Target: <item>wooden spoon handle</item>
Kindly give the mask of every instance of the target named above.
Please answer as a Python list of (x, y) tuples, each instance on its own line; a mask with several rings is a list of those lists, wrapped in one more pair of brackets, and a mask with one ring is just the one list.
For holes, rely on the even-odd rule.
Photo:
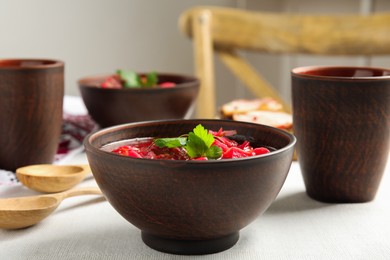
[(84, 188), (80, 188), (72, 189), (62, 192), (56, 194), (61, 197), (63, 199), (75, 196), (82, 195), (86, 195), (93, 194), (100, 195), (102, 194), (101, 190), (97, 187), (88, 187)]

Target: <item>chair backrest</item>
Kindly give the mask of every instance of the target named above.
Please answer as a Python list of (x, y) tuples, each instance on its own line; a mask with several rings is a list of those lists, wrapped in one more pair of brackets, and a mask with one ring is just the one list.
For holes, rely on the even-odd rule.
[(194, 45), (194, 54), (196, 75), (201, 79), (201, 88), (198, 99), (197, 117), (204, 118), (212, 118), (216, 116), (216, 102), (214, 64), (214, 54), (218, 54), (224, 64), (258, 97), (273, 97), (284, 105), (286, 112), (291, 112), (291, 108), (289, 103), (281, 99), (279, 95), (273, 88), (237, 51), (244, 50), (280, 54), (346, 55), (377, 55), (390, 54), (390, 13), (377, 13), (366, 15), (355, 14), (341, 15), (317, 15), (282, 13), (259, 12), (240, 10), (231, 8), (211, 7), (206, 6), (189, 9), (181, 15), (179, 22), (180, 30), (189, 37), (193, 39)]

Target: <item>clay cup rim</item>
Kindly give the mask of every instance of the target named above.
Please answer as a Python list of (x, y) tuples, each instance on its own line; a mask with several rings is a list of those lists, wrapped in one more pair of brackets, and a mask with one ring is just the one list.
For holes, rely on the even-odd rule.
[(53, 59), (25, 58), (19, 58), (15, 59), (0, 59), (0, 70), (35, 70), (53, 68), (59, 67), (63, 67), (64, 66), (64, 62), (60, 60)]
[(316, 79), (327, 80), (343, 80), (347, 81), (356, 80), (390, 80), (390, 68), (373, 67), (355, 66), (305, 66), (303, 67), (298, 67), (291, 70), (292, 76), (297, 77)]

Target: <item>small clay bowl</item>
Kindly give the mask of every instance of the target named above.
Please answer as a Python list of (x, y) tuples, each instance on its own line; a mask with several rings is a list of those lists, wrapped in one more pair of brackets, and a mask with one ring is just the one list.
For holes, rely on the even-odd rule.
[[(239, 231), (253, 221), (269, 207), (276, 197), (285, 181), (291, 165), (296, 140), (294, 136), (282, 130), (264, 125), (225, 120), (209, 119), (207, 120), (171, 120), (131, 123), (104, 129), (90, 135), (84, 141), (87, 157), (93, 174), (100, 188), (109, 202), (123, 217), (142, 231), (142, 240), (151, 248), (168, 253), (181, 254), (206, 254), (220, 252), (233, 246), (239, 240)], [(175, 137), (191, 131), (197, 124), (202, 124), (206, 129), (218, 131), (221, 127), (225, 130), (234, 130), (251, 140), (251, 144), (256, 147), (262, 145), (273, 147), (277, 149), (265, 155), (236, 159), (197, 161), (159, 160), (132, 158), (102, 150), (101, 146), (122, 140), (140, 137)]]
[(167, 119), (183, 119), (188, 113), (195, 101), (199, 90), (199, 80), (194, 77), (185, 75), (158, 73), (158, 82), (172, 82), (176, 84), (174, 87), (166, 88), (154, 88), (108, 89), (100, 87), (101, 83), (110, 75), (93, 76), (83, 78), (78, 81), (79, 89), (83, 100), (88, 111), (91, 116), (102, 128), (132, 122)]

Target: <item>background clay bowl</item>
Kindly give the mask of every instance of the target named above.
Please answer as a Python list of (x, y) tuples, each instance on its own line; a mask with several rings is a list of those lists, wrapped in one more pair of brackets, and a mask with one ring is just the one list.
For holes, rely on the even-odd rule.
[[(86, 153), (92, 172), (100, 188), (112, 206), (126, 219), (142, 231), (142, 239), (150, 247), (160, 251), (178, 254), (203, 254), (219, 252), (228, 249), (236, 243), (239, 237), (239, 230), (246, 226), (267, 209), (279, 192), (287, 176), (291, 163), (296, 140), (293, 135), (278, 129), (262, 125), (241, 122), (218, 120), (167, 120), (163, 121), (141, 122), (107, 128), (90, 135), (85, 140)], [(175, 137), (191, 131), (200, 122), (206, 128), (217, 131), (221, 126), (225, 130), (237, 130), (239, 134), (253, 138), (255, 146), (264, 145), (271, 146), (277, 149), (269, 154), (241, 159), (198, 161), (157, 160), (132, 158), (100, 150), (103, 145), (125, 139), (140, 137)]]
[(158, 73), (159, 82), (163, 82), (167, 81), (176, 83), (176, 87), (168, 88), (138, 89), (104, 89), (99, 86), (109, 75), (101, 76), (94, 76), (83, 78), (78, 81), (80, 92), (87, 109), (92, 118), (102, 127), (107, 127), (120, 124), (141, 121), (168, 119), (180, 119), (184, 118), (196, 99), (199, 88), (199, 80), (194, 77), (183, 75)]

